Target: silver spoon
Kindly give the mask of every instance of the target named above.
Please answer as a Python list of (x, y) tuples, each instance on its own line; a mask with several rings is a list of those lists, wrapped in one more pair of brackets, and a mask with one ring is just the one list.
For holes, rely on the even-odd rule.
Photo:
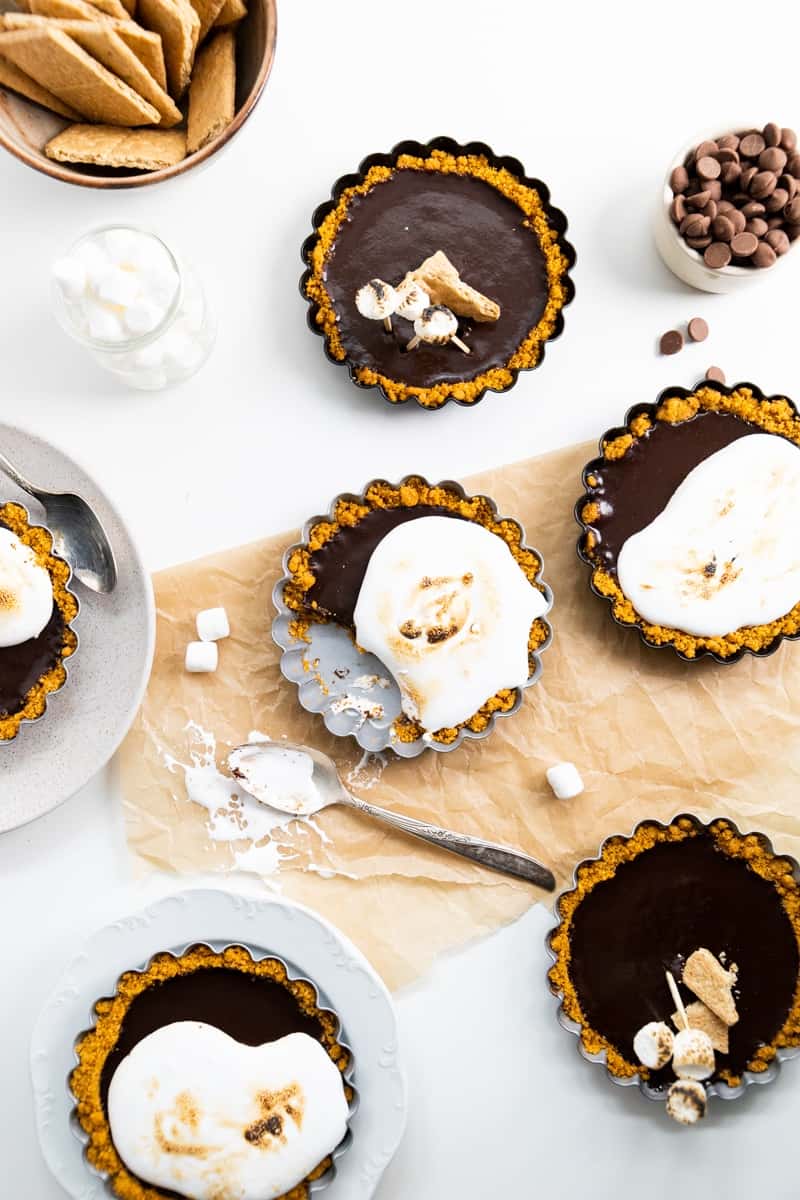
[(23, 490), (39, 502), (45, 510), (45, 523), (53, 534), (55, 550), (70, 564), (74, 576), (93, 592), (111, 593), (117, 585), (117, 569), (111, 544), (99, 520), (86, 501), (77, 495), (57, 493), (36, 487), (18, 471), (4, 455), (0, 452), (0, 469)]
[(249, 743), (232, 750), (228, 757), (228, 768), (243, 790), (257, 800), (283, 812), (299, 816), (309, 815), (335, 804), (341, 804), (377, 819), (394, 828), (474, 861), (487, 868), (525, 880), (549, 891), (555, 890), (555, 878), (547, 868), (526, 854), (476, 838), (452, 832), (431, 824), (383, 809), (354, 796), (345, 789), (334, 763), (327, 755), (312, 748), (281, 742)]

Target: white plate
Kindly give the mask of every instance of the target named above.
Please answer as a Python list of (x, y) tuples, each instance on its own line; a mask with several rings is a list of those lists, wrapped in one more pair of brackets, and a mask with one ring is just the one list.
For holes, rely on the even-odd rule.
[[(21, 472), (48, 490), (75, 492), (83, 496), (96, 511), (113, 545), (119, 572), (119, 584), (111, 596), (96, 596), (74, 579), (70, 586), (80, 600), (80, 612), (74, 624), (80, 643), (76, 655), (68, 662), (68, 680), (64, 688), (49, 699), (47, 711), (38, 722), (23, 725), (14, 741), (0, 744), (0, 834), (47, 813), (76, 792), (108, 762), (126, 735), (141, 702), (152, 665), (155, 636), (155, 611), (152, 585), (123, 519), (86, 472), (62, 452), (39, 437), (0, 422), (0, 448)], [(13, 499), (25, 505), (34, 521), (45, 521), (42, 507), (0, 474), (0, 503)]]
[(315, 983), (332, 1009), (339, 1015), (356, 1063), (354, 1082), (360, 1101), (351, 1125), (354, 1143), (338, 1163), (336, 1178), (324, 1192), (325, 1200), (370, 1200), (404, 1133), (407, 1107), (405, 1081), (398, 1059), (396, 1016), (389, 992), (366, 959), (347, 938), (321, 917), (306, 908), (277, 899), (256, 899), (215, 890), (194, 890), (170, 896), (95, 933), (68, 967), (37, 1020), (31, 1044), (31, 1064), (36, 1120), (42, 1152), (53, 1175), (74, 1200), (108, 1200), (104, 1184), (85, 1163), (82, 1144), (69, 1124), (73, 1104), (66, 1081), (76, 1061), (73, 1047), (76, 1037), (91, 1025), (91, 1010), (96, 999), (112, 994), (120, 973), (141, 966), (155, 953), (202, 941), (218, 948), (234, 942), (282, 958)]

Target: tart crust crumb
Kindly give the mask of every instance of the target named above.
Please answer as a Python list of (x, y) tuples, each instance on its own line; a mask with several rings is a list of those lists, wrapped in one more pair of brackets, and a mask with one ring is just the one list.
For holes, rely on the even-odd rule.
[(542, 317), (529, 331), (506, 364), (483, 372), (472, 379), (443, 383), (427, 388), (410, 385), (365, 367), (355, 368), (356, 380), (366, 386), (379, 386), (393, 404), (413, 398), (425, 407), (438, 408), (451, 398), (467, 405), (474, 402), (487, 390), (503, 391), (512, 384), (518, 371), (535, 367), (541, 358), (543, 346), (554, 334), (558, 317), (568, 298), (566, 278), (570, 264), (559, 244), (557, 232), (550, 224), (538, 190), (523, 183), (505, 168), (493, 166), (483, 155), (455, 155), (433, 149), (426, 158), (400, 154), (395, 167), (375, 166), (369, 169), (362, 182), (344, 189), (336, 205), (317, 228), (317, 240), (310, 256), (311, 273), (306, 285), (306, 294), (316, 305), (315, 321), (325, 336), (330, 355), (340, 363), (348, 357), (339, 333), (335, 306), (325, 284), (326, 265), (340, 228), (347, 220), (351, 199), (364, 195), (402, 170), (468, 176), (482, 180), (515, 204), (523, 214), (523, 225), (531, 230), (537, 239), (543, 255), (548, 283), (548, 297)]

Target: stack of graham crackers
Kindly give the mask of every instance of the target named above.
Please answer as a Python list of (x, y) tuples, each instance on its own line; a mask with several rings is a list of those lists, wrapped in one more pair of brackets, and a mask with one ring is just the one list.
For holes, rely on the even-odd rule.
[(153, 171), (173, 165), (212, 141), (233, 121), (235, 107), (235, 29), (247, 12), (245, 0), (18, 0), (27, 10), (0, 13), (0, 83), (73, 122), (46, 145), (46, 155), (57, 161)]

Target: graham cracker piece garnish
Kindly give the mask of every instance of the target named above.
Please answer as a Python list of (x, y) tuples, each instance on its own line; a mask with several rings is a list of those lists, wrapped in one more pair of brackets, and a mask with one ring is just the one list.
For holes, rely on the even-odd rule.
[(727, 971), (707, 948), (700, 948), (691, 954), (687, 960), (683, 970), (683, 983), (728, 1027), (736, 1024), (739, 1018), (732, 992), (737, 977), (735, 971)]
[(11, 62), (63, 102), (91, 121), (130, 126), (159, 123), (161, 117), (155, 108), (88, 54), (61, 30), (48, 27), (0, 33), (0, 56)]
[(225, 0), (191, 0), (192, 6), (195, 10), (200, 20), (200, 26), (199, 41), (202, 42), (216, 21), (224, 5)]
[(180, 99), (190, 81), (200, 30), (200, 19), (188, 0), (139, 0), (138, 14), (143, 24), (152, 31), (160, 35), (163, 45), (169, 90), (174, 99)]
[[(685, 1006), (685, 1011), (690, 1028), (700, 1030), (707, 1034), (715, 1051), (724, 1054), (729, 1054), (729, 1033), (727, 1025), (701, 1001), (697, 1000)], [(684, 1026), (681, 1014), (677, 1011), (671, 1016), (672, 1023), (679, 1032)]]
[[(120, 0), (84, 0), (85, 5), (91, 12), (89, 19), (97, 20), (100, 15), (128, 21), (131, 19), (131, 10)], [(25, 12), (29, 12), (34, 14), (49, 15), (44, 13), (34, 4), (34, 0), (18, 0), (19, 8)], [(51, 15), (61, 15), (59, 12)]]
[(41, 86), (13, 64), (0, 58), (0, 86), (6, 87), (33, 101), (43, 107), (57, 114), (70, 120), (79, 120), (79, 114), (65, 104), (58, 98)]
[(155, 80), (144, 67), (138, 57), (113, 29), (98, 22), (76, 21), (71, 23), (68, 33), (79, 45), (156, 109), (160, 116), (160, 127), (168, 128), (178, 124), (182, 119), (182, 113), (169, 95)]
[(220, 28), (226, 28), (237, 24), (247, 16), (248, 11), (247, 4), (242, 0), (225, 0), (213, 27)]
[(439, 250), (410, 272), (410, 276), (424, 287), (429, 294), (433, 305), (443, 304), (457, 315), (480, 322), (493, 322), (498, 320), (501, 310), (498, 304), (463, 281), (458, 272), (443, 251)]
[(25, 28), (48, 19), (57, 27), (70, 32), (62, 23), (78, 20), (99, 21), (113, 29), (140, 60), (145, 68), (163, 90), (167, 88), (167, 81), (163, 50), (160, 37), (131, 20), (116, 19), (100, 13), (86, 0), (27, 0), (29, 13), (5, 13), (2, 17), (3, 28)]
[(171, 130), (127, 130), (112, 126), (78, 124), (68, 127), (45, 147), (46, 155), (55, 161), (154, 171), (174, 165), (186, 157), (186, 136), (184, 132)]
[(198, 53), (189, 92), (189, 102), (187, 148), (189, 155), (198, 150), (220, 135), (233, 119), (235, 110), (235, 83), (236, 79), (235, 40), (233, 32), (221, 31)]

